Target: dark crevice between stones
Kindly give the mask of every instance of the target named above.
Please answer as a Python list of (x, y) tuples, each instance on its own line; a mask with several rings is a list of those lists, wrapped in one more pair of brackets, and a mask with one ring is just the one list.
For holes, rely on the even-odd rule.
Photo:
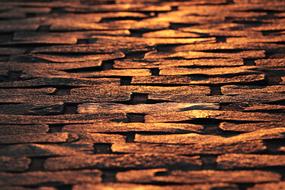
[(255, 66), (256, 64), (255, 63), (255, 59), (243, 59), (244, 65), (247, 66)]
[(285, 30), (276, 30), (272, 29), (274, 30), (267, 30), (261, 31), (262, 35), (267, 36), (274, 36), (281, 35), (279, 34)]
[(65, 185), (60, 185), (56, 187), (57, 189), (58, 190), (72, 190), (72, 185), (67, 184)]
[(63, 71), (70, 73), (82, 73), (95, 72), (102, 71), (103, 69), (103, 67), (101, 66), (93, 66), (89, 67), (85, 67), (72, 69), (66, 69)]
[(145, 55), (145, 53), (149, 52), (147, 51), (127, 51), (129, 52), (125, 52), (125, 59), (143, 59)]
[(102, 170), (103, 174), (102, 175), (102, 182), (105, 183), (112, 183), (117, 181), (116, 178), (116, 176), (117, 172), (113, 170)]
[(238, 184), (238, 189), (241, 190), (246, 190), (254, 186), (254, 184), (250, 183), (241, 183), (243, 184)]
[(217, 95), (222, 95), (221, 90), (221, 86), (210, 86), (210, 91), (211, 89), (210, 95), (214, 95), (212, 96)]
[(28, 12), (27, 14), (26, 12), (26, 17), (29, 18), (42, 16), (46, 16), (48, 14), (44, 13), (34, 13)]
[(97, 42), (97, 39), (92, 38), (84, 39), (86, 38), (82, 39), (77, 39), (77, 43), (75, 44), (93, 44)]
[(225, 54), (230, 53), (238, 53), (246, 51), (246, 49), (241, 49), (235, 48), (237, 49), (220, 49), (206, 50), (202, 50), (202, 52), (217, 53), (221, 53)]
[(50, 14), (57, 13), (66, 13), (66, 11), (64, 7), (53, 7), (50, 12)]
[(48, 25), (42, 25), (38, 27), (37, 31), (40, 32), (49, 32), (50, 26)]
[(265, 24), (265, 22), (252, 20), (233, 20), (232, 22), (237, 24), (241, 24), (245, 26), (243, 27), (252, 27), (263, 26), (261, 25)]
[(90, 5), (88, 6), (97, 5), (112, 5), (116, 4), (116, 0), (112, 0), (100, 1), (94, 1), (86, 0), (82, 0), (79, 2), (83, 5)]
[(244, 107), (248, 107), (248, 104), (244, 103), (220, 103), (220, 110), (227, 111), (243, 111), (244, 109)]
[(151, 70), (150, 68), (151, 75), (154, 76), (159, 76), (160, 69), (158, 68), (152, 68)]
[(132, 80), (132, 77), (121, 77), (120, 84), (121, 85), (130, 85)]
[(164, 103), (171, 102), (173, 101), (167, 100), (158, 100), (148, 99), (146, 103), (149, 104), (153, 104)]
[(202, 163), (203, 170), (204, 169), (209, 170), (213, 170), (217, 169), (217, 161), (216, 163), (217, 156), (215, 155), (200, 155)]
[(170, 175), (170, 172), (168, 171), (159, 171), (161, 172), (157, 172), (156, 171), (155, 176), (166, 176)]
[(47, 157), (40, 157), (42, 158), (37, 157), (35, 158), (31, 158), (31, 162), (29, 166), (29, 171), (43, 171), (44, 169), (44, 162), (46, 161)]
[(129, 104), (143, 104), (147, 103), (148, 98), (148, 94), (142, 93), (132, 93), (130, 99)]
[(271, 71), (267, 70), (268, 71), (264, 71), (266, 75), (265, 76), (265, 83), (263, 84), (264, 86), (271, 85), (279, 85), (282, 80), (281, 77), (283, 76), (282, 73), (277, 74), (279, 73), (275, 71)]
[(272, 105), (285, 105), (285, 100), (281, 100), (279, 101), (272, 102), (268, 102), (265, 104)]
[(108, 70), (113, 69), (113, 65), (115, 64), (114, 60), (105, 60), (103, 61), (102, 62), (102, 67), (101, 65), (102, 69), (103, 70)]
[(63, 109), (64, 114), (77, 114), (78, 113), (77, 110), (78, 104), (74, 103), (65, 103), (64, 106), (64, 111)]
[(127, 143), (134, 142), (135, 137), (135, 133), (133, 132), (130, 132), (126, 133), (126, 141)]
[(143, 18), (137, 17), (125, 16), (127, 17), (116, 17), (102, 18), (99, 23), (107, 23), (117, 21), (139, 21), (143, 20)]
[(180, 28), (190, 27), (200, 25), (197, 23), (170, 23), (169, 29), (173, 29), (176, 30)]
[(275, 105), (273, 104), (278, 105), (285, 105), (285, 100), (282, 100), (278, 101), (273, 101), (268, 103), (268, 104), (272, 104)]
[(227, 42), (227, 37), (225, 36), (216, 36), (216, 42), (219, 43), (223, 43)]
[(112, 144), (110, 143), (96, 143), (92, 146), (94, 147), (94, 153), (97, 154), (108, 154), (112, 153), (112, 149), (111, 148)]
[(53, 94), (50, 95), (60, 95), (58, 96), (70, 95), (70, 90), (71, 92), (72, 87), (64, 86), (60, 86), (62, 87), (57, 87), (57, 88)]
[(62, 132), (62, 130), (64, 126), (63, 124), (49, 124), (49, 128), (48, 133), (51, 133)]
[(22, 71), (8, 71), (8, 80), (11, 81), (16, 81), (21, 79)]
[(129, 29), (130, 35), (132, 37), (142, 37), (144, 33), (156, 31), (157, 31), (159, 30), (147, 29), (138, 29), (140, 30), (134, 29)]
[(265, 55), (266, 53), (266, 58), (282, 58), (280, 59), (284, 58), (284, 54), (285, 48), (283, 47), (284, 48), (278, 47), (280, 48), (274, 48), (268, 49), (270, 48), (266, 49)]
[(34, 63), (41, 62), (48, 63), (48, 61), (44, 59), (34, 57), (28, 54), (24, 54), (26, 55), (17, 55), (11, 56), (9, 60), (13, 62), (23, 62)]
[(155, 45), (155, 49), (159, 52), (161, 52), (172, 51), (173, 49), (174, 48), (180, 45), (174, 44), (157, 44), (159, 45)]
[(280, 155), (281, 152), (278, 149), (282, 147), (285, 147), (285, 140), (283, 139), (266, 139), (268, 140), (263, 140), (263, 142), (267, 148), (266, 150), (269, 152), (267, 153), (274, 154)]
[(145, 121), (145, 114), (135, 113), (128, 113), (126, 114), (127, 120), (127, 122), (139, 122), (144, 123)]
[(192, 80), (197, 81), (201, 80), (205, 80), (209, 79), (209, 76), (204, 74), (192, 74), (194, 75), (189, 75), (189, 78)]
[[(146, 14), (152, 17), (157, 17), (159, 14), (171, 12), (173, 10), (141, 10), (139, 11), (138, 9), (139, 14), (140, 13)], [(149, 3), (145, 4), (148, 5), (148, 4)], [(156, 5), (158, 5), (157, 3)]]
[(171, 11), (178, 11), (179, 6), (175, 5), (177, 6), (171, 6)]
[(273, 109), (269, 110), (265, 109), (251, 110), (246, 110), (243, 112), (258, 112), (262, 113), (277, 114), (284, 114), (285, 108), (283, 109)]
[(278, 166), (265, 168), (264, 170), (267, 171), (280, 174), (282, 177), (282, 182), (285, 178), (285, 169), (284, 165), (282, 166)]
[(11, 32), (8, 33), (4, 32), (6, 33), (2, 33), (0, 30), (0, 42), (8, 42), (13, 40), (13, 36), (14, 36), (12, 32), (10, 33)]
[(0, 61), (3, 62), (9, 62), (10, 56), (2, 55), (0, 55)]
[[(170, 171), (178, 171), (176, 170), (183, 171), (192, 171), (201, 169), (201, 167), (196, 165), (192, 165), (188, 163), (187, 163), (179, 162), (181, 163), (177, 163), (169, 165), (165, 165), (164, 167)], [(164, 175), (163, 171), (162, 173), (158, 173), (159, 176)], [(162, 168), (160, 167), (153, 167), (156, 168)]]

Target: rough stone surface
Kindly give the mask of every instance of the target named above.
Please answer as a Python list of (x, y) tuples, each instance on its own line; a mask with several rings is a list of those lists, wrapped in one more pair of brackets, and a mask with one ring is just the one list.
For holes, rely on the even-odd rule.
[(1, 0), (0, 7), (0, 190), (136, 190), (140, 189), (151, 190), (215, 190), (219, 189), (248, 190), (285, 190), (285, 114), (285, 0), (108, 0)]

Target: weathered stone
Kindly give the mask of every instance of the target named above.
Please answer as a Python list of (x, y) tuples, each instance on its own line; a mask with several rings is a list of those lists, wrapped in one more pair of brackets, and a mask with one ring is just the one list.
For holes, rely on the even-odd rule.
[(160, 75), (163, 76), (169, 76), (176, 75), (174, 76), (185, 75), (212, 75), (214, 76), (218, 75), (218, 76), (222, 75), (246, 74), (257, 73), (257, 72), (253, 70), (257, 69), (256, 67), (248, 66), (241, 66), (239, 67), (234, 67), (226, 68), (228, 67), (222, 68), (207, 68), (203, 69), (197, 68), (190, 68), (172, 67), (160, 69)]
[(251, 153), (258, 152), (266, 150), (266, 147), (260, 139), (256, 141), (250, 141), (242, 142), (244, 141), (234, 142), (229, 142), (221, 143), (217, 142), (211, 143), (212, 142), (206, 143), (194, 143), (186, 145), (184, 144), (176, 145), (178, 144), (165, 144), (137, 143), (115, 144), (112, 145), (112, 150), (115, 152), (134, 153), (140, 151), (147, 153), (154, 153), (152, 152), (161, 153), (172, 153), (185, 155), (190, 154), (188, 155), (195, 154), (193, 155), (200, 154), (213, 154), (236, 153)]
[[(213, 182), (236, 183), (250, 183), (271, 182), (275, 182), (280, 180), (281, 176), (275, 173), (264, 171), (217, 171), (213, 170), (195, 171), (176, 171), (168, 172), (164, 169), (154, 169), (152, 170), (134, 170), (123, 172), (118, 173), (117, 176), (118, 180), (122, 182), (128, 182), (147, 183), (156, 182), (165, 183), (169, 182), (178, 183), (209, 183)], [(167, 175), (159, 175), (158, 172), (167, 172)]]
[(179, 190), (183, 189), (202, 190), (210, 190), (214, 188), (224, 188), (237, 189), (236, 185), (221, 183), (213, 184), (215, 183), (209, 184), (203, 184), (183, 185), (172, 185), (168, 186), (150, 185), (131, 184), (125, 183), (113, 183), (105, 184), (107, 183), (103, 184), (89, 184), (75, 185), (72, 190), (79, 190), (83, 189), (90, 190), (123, 190), (127, 189), (132, 190), (140, 189), (149, 190)]
[(0, 178), (1, 190), (110, 189), (134, 189), (175, 190), (186, 189), (203, 190), (226, 189), (284, 189), (284, 147), (285, 73), (284, 63), (285, 39), (285, 2), (281, 0), (187, 0), (183, 1), (145, 0), (77, 0), (67, 1), (1, 0), (0, 13)]
[(98, 123), (86, 124), (66, 125), (63, 127), (63, 131), (72, 132), (82, 133), (83, 132), (91, 133), (104, 132), (158, 132), (173, 133), (186, 132), (202, 132), (204, 127), (201, 125), (195, 124), (173, 123), (141, 123), (135, 122), (129, 123), (117, 122), (119, 123), (113, 122), (102, 122)]
[(30, 88), (31, 89), (27, 88), (23, 88), (25, 89), (19, 88), (13, 88), (11, 89), (0, 89), (0, 94), (4, 94), (9, 95), (13, 94), (28, 95), (42, 95), (51, 94), (56, 92), (56, 88), (34, 88), (36, 89)]
[(67, 142), (69, 138), (69, 134), (67, 133), (44, 133), (32, 134), (26, 133), (28, 134), (24, 134), (10, 135), (0, 136), (0, 144), (10, 144), (29, 143), (58, 143)]
[(22, 172), (28, 170), (29, 166), (31, 162), (31, 160), (27, 158), (23, 157), (20, 157), (16, 158), (4, 156), (0, 156), (0, 171), (13, 172)]
[(157, 52), (155, 51), (146, 53), (145, 56), (146, 59), (154, 59), (171, 58), (175, 58), (196, 59), (201, 57), (202, 58), (214, 58), (212, 57), (219, 58), (231, 58), (233, 57), (242, 59), (259, 58), (264, 58), (265, 56), (264, 51), (260, 50), (261, 51), (245, 51), (237, 53), (217, 53), (197, 52), (193, 51), (177, 52)]
[(265, 86), (267, 87), (262, 86), (258, 87), (259, 86), (242, 86), (230, 85), (226, 85), (221, 88), (221, 92), (224, 94), (229, 95), (246, 94), (250, 93), (254, 94), (263, 93), (281, 93), (285, 92), (285, 86), (283, 85), (279, 85)]
[(191, 120), (198, 119), (210, 119), (229, 120), (236, 120), (237, 117), (239, 121), (276, 121), (280, 122), (283, 121), (282, 114), (272, 114), (256, 112), (249, 112), (229, 111), (207, 110), (189, 110), (191, 111), (187, 111), (181, 112), (178, 116), (177, 112), (154, 113), (149, 114), (145, 116), (145, 121), (148, 122), (174, 122)]
[(124, 136), (116, 134), (110, 134), (92, 133), (80, 133), (79, 136), (79, 140), (74, 143), (74, 144), (78, 144), (91, 143), (89, 144), (98, 143), (124, 143), (126, 141)]
[(39, 115), (60, 114), (63, 113), (64, 107), (63, 103), (59, 104), (51, 105), (39, 105), (21, 104), (10, 104), (2, 105), (0, 106), (1, 108), (0, 113), (3, 114), (11, 114), (24, 115), (28, 114)]
[(39, 144), (20, 144), (18, 145), (8, 145), (0, 149), (0, 154), (1, 156), (20, 157), (26, 156), (27, 157), (38, 157), (55, 156), (72, 155), (76, 155), (81, 153), (68, 147), (56, 145), (52, 145), (46, 144), (47, 145)]
[(39, 124), (41, 125), (0, 125), (0, 134), (3, 135), (19, 135), (26, 134), (32, 133), (30, 134), (35, 134), (48, 132), (49, 128), (48, 125), (43, 125)]
[(86, 79), (68, 78), (39, 78), (35, 79), (32, 79), (23, 81), (3, 82), (0, 83), (0, 87), (8, 87), (12, 88), (17, 87), (33, 87), (52, 86), (92, 86), (100, 84), (119, 84), (120, 80), (116, 79), (103, 78), (97, 79)]
[(224, 131), (244, 132), (248, 132), (255, 131), (261, 129), (279, 128), (284, 127), (285, 125), (284, 123), (276, 122), (267, 122), (249, 123), (245, 123), (239, 124), (226, 122), (222, 122), (219, 126), (220, 129)]
[(94, 115), (86, 114), (81, 115), (79, 114), (72, 114), (58, 115), (42, 116), (22, 115), (7, 115), (1, 114), (0, 117), (0, 123), (3, 124), (60, 124), (58, 123), (65, 124), (86, 123), (93, 123), (99, 121), (108, 121), (116, 119), (123, 119), (125, 118), (125, 114), (92, 114)]
[(39, 172), (14, 173), (0, 173), (0, 184), (3, 185), (31, 185), (47, 183), (52, 183), (57, 182), (63, 184), (73, 184), (88, 183), (86, 182), (93, 183), (97, 183), (101, 181), (101, 172), (97, 170), (84, 170), (82, 171), (73, 171), (51, 172), (43, 172), (39, 171)]
[(201, 159), (197, 156), (190, 157), (184, 156), (180, 156), (168, 154), (147, 154), (141, 153), (143, 154), (121, 154), (117, 155), (107, 154), (94, 155), (78, 156), (66, 157), (50, 158), (46, 161), (44, 166), (48, 170), (66, 170), (71, 169), (94, 168), (137, 168), (146, 168), (169, 167), (174, 167), (178, 166), (187, 167), (198, 167), (202, 165)]
[(247, 73), (249, 74), (237, 76), (223, 77), (219, 76), (207, 77), (200, 76), (203, 78), (199, 79), (194, 80), (196, 79), (195, 78), (190, 76), (161, 76), (141, 77), (133, 77), (131, 83), (134, 84), (145, 84), (160, 85), (164, 84), (171, 85), (178, 85), (176, 84), (183, 85), (194, 85), (192, 84), (198, 85), (221, 84), (246, 83), (244, 84), (249, 83), (255, 82), (262, 81), (266, 78), (264, 74), (253, 74)]
[(45, 60), (51, 62), (64, 62), (62, 63), (69, 62), (77, 62), (81, 60), (90, 61), (105, 60), (109, 60), (113, 59), (120, 58), (124, 57), (124, 54), (121, 52), (113, 52), (115, 53), (107, 54), (87, 55), (75, 56), (59, 56), (51, 55), (39, 54), (33, 55), (33, 57)]
[(228, 154), (224, 155), (218, 156), (217, 160), (217, 164), (219, 168), (225, 169), (242, 168), (260, 168), (265, 167), (280, 166), (284, 166), (285, 164), (285, 156), (281, 155), (268, 155), (248, 154)]
[(281, 58), (282, 59), (275, 58), (277, 59), (260, 59), (255, 61), (255, 62), (257, 66), (270, 67), (284, 67), (285, 65), (285, 60)]
[(136, 135), (135, 138), (135, 142), (151, 143), (155, 143), (178, 144), (203, 144), (203, 145), (207, 144), (211, 145), (212, 144), (220, 145), (225, 144), (232, 144), (245, 142), (250, 141), (255, 141), (261, 139), (268, 139), (283, 138), (284, 136), (283, 134), (285, 130), (284, 128), (273, 128), (271, 129), (263, 129), (230, 137), (224, 137), (213, 135), (203, 135), (194, 133), (184, 134), (159, 135)]
[(269, 183), (258, 184), (248, 189), (253, 190), (263, 190), (272, 189), (276, 189), (281, 190), (285, 188), (285, 182), (281, 181), (283, 182)]
[[(155, 60), (151, 61), (147, 60), (145, 62), (141, 61), (129, 60), (121, 60), (115, 61), (114, 68), (122, 69), (127, 68), (161, 68), (177, 67), (182, 66), (189, 67), (202, 66), (200, 67), (217, 66), (221, 66), (225, 67), (232, 66), (240, 66), (244, 65), (242, 59), (195, 59), (191, 60)], [(203, 46), (205, 45), (204, 43)], [(196, 46), (198, 45), (193, 45)]]
[(211, 109), (215, 110), (220, 108), (217, 104), (203, 103), (199, 104), (177, 103), (163, 103), (150, 105), (150, 104), (127, 105), (121, 104), (96, 104), (92, 103), (94, 104), (83, 104), (78, 106), (78, 112), (83, 114), (98, 113), (138, 113), (149, 114), (153, 113), (172, 112), (182, 112), (186, 110), (192, 110), (199, 109), (199, 110), (203, 109), (207, 110)]

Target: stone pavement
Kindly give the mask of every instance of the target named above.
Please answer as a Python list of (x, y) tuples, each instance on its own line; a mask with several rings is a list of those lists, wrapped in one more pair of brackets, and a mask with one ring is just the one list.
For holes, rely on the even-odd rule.
[(285, 189), (285, 95), (285, 0), (191, 0), (185, 1), (169, 0), (1, 0), (0, 7), (0, 190), (114, 190), (210, 190), (229, 189), (266, 190)]

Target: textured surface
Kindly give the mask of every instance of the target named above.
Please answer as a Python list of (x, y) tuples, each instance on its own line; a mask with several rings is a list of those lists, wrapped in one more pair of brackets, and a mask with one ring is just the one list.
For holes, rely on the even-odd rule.
[(231, 189), (266, 190), (285, 190), (285, 95), (285, 0), (277, 0), (137, 0), (0, 0), (0, 15), (0, 190), (110, 190), (114, 189), (123, 190), (180, 190), (184, 189), (203, 190)]

